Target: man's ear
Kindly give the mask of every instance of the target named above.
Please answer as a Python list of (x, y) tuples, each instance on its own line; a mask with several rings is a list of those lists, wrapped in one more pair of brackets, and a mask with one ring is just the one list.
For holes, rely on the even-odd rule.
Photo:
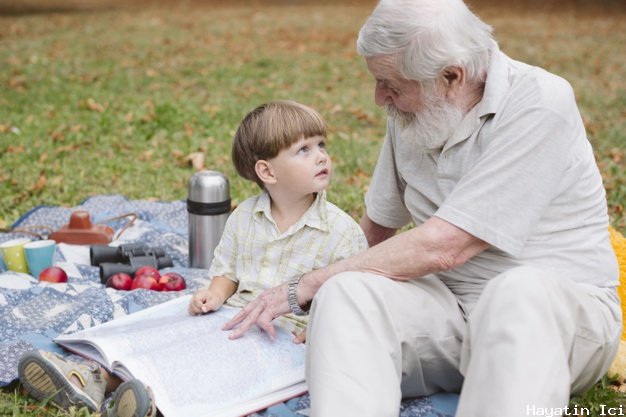
[(268, 161), (264, 160), (258, 160), (255, 164), (255, 170), (256, 174), (259, 178), (264, 184), (272, 184), (276, 183), (276, 177), (271, 165)]
[(446, 95), (451, 96), (457, 96), (465, 84), (466, 80), (466, 76), (464, 68), (456, 66), (451, 66), (444, 69), (442, 76), (443, 81), (445, 86)]

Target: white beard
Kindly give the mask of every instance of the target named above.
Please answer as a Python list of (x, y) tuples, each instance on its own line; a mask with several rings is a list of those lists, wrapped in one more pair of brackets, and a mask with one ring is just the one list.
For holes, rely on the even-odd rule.
[(401, 135), (405, 140), (409, 140), (417, 146), (425, 151), (430, 152), (440, 150), (451, 137), (460, 124), (464, 116), (462, 111), (456, 107), (450, 104), (442, 97), (433, 92), (424, 95), (423, 104), (423, 110), (419, 113), (414, 113), (404, 112), (391, 105), (386, 106), (387, 113), (401, 129)]

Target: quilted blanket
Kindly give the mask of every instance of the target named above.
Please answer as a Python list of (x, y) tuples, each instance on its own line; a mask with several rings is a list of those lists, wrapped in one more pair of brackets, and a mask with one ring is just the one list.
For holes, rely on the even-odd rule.
[[(100, 284), (98, 267), (90, 266), (87, 247), (59, 244), (55, 256), (55, 263), (63, 267), (69, 274), (68, 283), (51, 285), (39, 282), (30, 275), (7, 271), (4, 265), (0, 263), (0, 386), (6, 386), (17, 378), (17, 362), (23, 353), (34, 348), (55, 351), (69, 356), (51, 340), (61, 333), (71, 332), (121, 317), (179, 296), (182, 292), (158, 292), (141, 289), (130, 291), (117, 291)], [(172, 258), (174, 266), (166, 269), (176, 271), (185, 277), (188, 287), (183, 294), (192, 293), (195, 289), (209, 285), (205, 270), (188, 268), (188, 229), (185, 201), (159, 202), (127, 199), (119, 195), (92, 196), (77, 207), (38, 207), (25, 214), (13, 225), (13, 229), (35, 230), (42, 226), (55, 231), (67, 223), (72, 212), (76, 210), (88, 210), (94, 224), (131, 213), (138, 215), (136, 221), (114, 243), (144, 243), (153, 247), (163, 247)], [(400, 417), (452, 417), (459, 397), (454, 394), (438, 394), (433, 396), (403, 400)], [(310, 405), (307, 394), (252, 415), (256, 417), (300, 417)], [(19, 232), (0, 233), (0, 243), (18, 237), (33, 237)], [(127, 220), (122, 219), (106, 223), (118, 232)]]

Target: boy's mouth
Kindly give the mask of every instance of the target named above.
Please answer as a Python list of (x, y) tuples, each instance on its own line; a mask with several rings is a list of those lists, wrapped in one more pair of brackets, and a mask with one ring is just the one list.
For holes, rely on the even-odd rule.
[(315, 175), (316, 177), (321, 176), (328, 175), (328, 169), (323, 169), (320, 171)]

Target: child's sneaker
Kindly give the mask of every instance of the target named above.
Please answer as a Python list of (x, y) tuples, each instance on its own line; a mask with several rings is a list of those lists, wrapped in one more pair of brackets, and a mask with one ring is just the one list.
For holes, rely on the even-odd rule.
[(156, 417), (157, 411), (150, 388), (146, 386), (139, 380), (134, 379), (122, 383), (116, 390), (111, 401), (107, 404), (107, 408), (103, 412), (103, 417)]
[[(61, 408), (67, 409), (71, 406), (81, 407), (85, 406), (92, 412), (97, 410), (104, 399), (106, 383), (102, 377), (99, 366), (94, 362), (89, 361), (81, 362), (70, 361), (55, 353), (42, 351), (28, 351), (21, 357), (18, 366), (18, 372), (21, 383), (31, 396), (40, 401), (50, 398), (51, 402)], [(72, 376), (79, 380), (80, 387), (71, 381)]]

